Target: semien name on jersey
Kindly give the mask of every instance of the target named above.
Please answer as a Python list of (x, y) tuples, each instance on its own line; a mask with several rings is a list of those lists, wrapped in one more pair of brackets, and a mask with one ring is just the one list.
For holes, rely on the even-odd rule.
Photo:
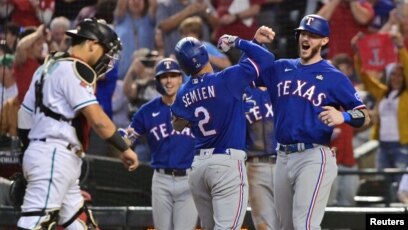
[(215, 98), (215, 89), (213, 85), (209, 85), (211, 86), (207, 86), (195, 89), (192, 91), (188, 92), (182, 96), (182, 100), (184, 103), (185, 107), (187, 107), (196, 102), (207, 99), (211, 98)]

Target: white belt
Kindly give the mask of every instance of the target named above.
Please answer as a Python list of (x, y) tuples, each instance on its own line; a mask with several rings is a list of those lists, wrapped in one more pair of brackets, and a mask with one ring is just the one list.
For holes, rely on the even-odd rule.
[(230, 155), (232, 160), (233, 159), (246, 160), (246, 153), (245, 151), (231, 148), (210, 148), (206, 149), (201, 149), (197, 150), (195, 155), (201, 159), (204, 158), (208, 158), (212, 156), (213, 155)]

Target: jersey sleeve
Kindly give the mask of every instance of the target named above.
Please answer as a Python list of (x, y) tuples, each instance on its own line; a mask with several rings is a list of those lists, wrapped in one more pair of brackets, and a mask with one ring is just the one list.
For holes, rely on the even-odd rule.
[(260, 76), (262, 72), (266, 71), (273, 63), (275, 59), (274, 55), (267, 50), (263, 47), (255, 43), (240, 39), (237, 43), (237, 47), (245, 52), (244, 56), (238, 64), (226, 69), (220, 73), (220, 77), (222, 77), (225, 79), (228, 90), (236, 97), (242, 97), (243, 90)]
[(144, 113), (144, 108), (142, 107), (136, 112), (132, 118), (132, 120), (130, 124), (130, 127), (133, 128), (137, 135), (141, 136), (142, 135), (146, 133), (146, 129), (144, 124), (145, 124), (143, 115)]
[[(92, 85), (79, 78), (74, 72), (73, 68), (69, 68), (70, 69), (67, 74), (60, 73), (62, 77), (57, 77), (61, 84), (57, 84), (61, 87), (61, 91), (65, 94), (65, 97), (71, 107), (76, 111), (77, 111), (89, 105), (98, 103), (95, 94), (95, 85)], [(67, 68), (60, 68), (59, 71), (66, 70)]]
[(361, 108), (365, 108), (365, 106), (357, 91), (356, 90), (349, 79), (345, 76), (341, 76), (341, 74), (339, 74), (337, 83), (336, 86), (332, 92), (334, 95), (334, 97), (340, 104), (345, 110), (357, 109)]

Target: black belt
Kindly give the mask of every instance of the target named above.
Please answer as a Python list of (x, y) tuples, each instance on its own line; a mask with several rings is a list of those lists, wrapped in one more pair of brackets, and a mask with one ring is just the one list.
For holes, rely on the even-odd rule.
[(269, 155), (266, 155), (262, 156), (248, 156), (247, 158), (247, 162), (254, 163), (268, 163), (275, 164), (276, 162), (276, 156)]
[(156, 172), (162, 173), (167, 175), (171, 175), (176, 177), (181, 176), (186, 176), (187, 174), (187, 170), (173, 169), (155, 169)]
[[(38, 141), (45, 142), (48, 140), (46, 138), (42, 138), (40, 139), (32, 139), (32, 141)], [(69, 143), (66, 147), (67, 149), (71, 151), (73, 149), (74, 145), (70, 144)]]
[(291, 154), (292, 153), (305, 151), (305, 150), (314, 148), (317, 145), (310, 143), (297, 143), (293, 144), (290, 144), (286, 145), (278, 144), (278, 150), (283, 152), (287, 154)]

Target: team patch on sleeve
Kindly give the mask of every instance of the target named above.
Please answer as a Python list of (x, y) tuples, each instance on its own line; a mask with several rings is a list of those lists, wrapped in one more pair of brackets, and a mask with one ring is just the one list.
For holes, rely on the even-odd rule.
[(93, 85), (88, 83), (84, 81), (82, 81), (81, 80), (80, 85), (86, 89), (88, 93), (92, 94), (93, 95), (95, 94), (94, 87)]
[(357, 91), (354, 95), (357, 100), (361, 102), (363, 102), (358, 92)]

